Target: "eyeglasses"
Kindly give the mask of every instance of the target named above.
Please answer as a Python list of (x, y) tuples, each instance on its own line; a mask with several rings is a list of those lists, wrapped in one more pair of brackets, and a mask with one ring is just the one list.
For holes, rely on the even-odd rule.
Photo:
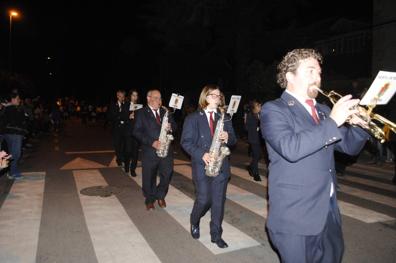
[(211, 96), (213, 98), (220, 98), (223, 96), (221, 95), (215, 94), (211, 93), (213, 94), (209, 94), (206, 96)]

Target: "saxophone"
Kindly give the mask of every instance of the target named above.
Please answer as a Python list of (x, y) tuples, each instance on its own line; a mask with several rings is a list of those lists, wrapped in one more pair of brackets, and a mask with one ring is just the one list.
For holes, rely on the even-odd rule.
[(220, 171), (223, 161), (226, 156), (230, 155), (230, 151), (228, 147), (224, 145), (224, 143), (220, 140), (219, 135), (220, 137), (220, 132), (223, 131), (224, 125), (224, 112), (223, 114), (222, 112), (221, 117), (217, 123), (215, 131), (213, 137), (209, 153), (212, 158), (208, 165), (205, 166), (206, 175), (212, 177), (214, 177), (218, 175)]
[(166, 112), (163, 118), (161, 128), (159, 139), (160, 143), (160, 149), (157, 149), (156, 152), (157, 156), (161, 158), (165, 158), (168, 154), (170, 144), (173, 139), (174, 141), (174, 138), (172, 134), (168, 133), (167, 126), (168, 128), (168, 117), (169, 111), (164, 107), (163, 107), (166, 111)]

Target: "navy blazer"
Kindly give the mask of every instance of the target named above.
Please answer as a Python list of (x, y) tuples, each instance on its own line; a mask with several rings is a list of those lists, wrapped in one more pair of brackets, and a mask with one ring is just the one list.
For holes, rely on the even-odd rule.
[[(151, 109), (147, 106), (146, 106), (136, 111), (135, 112), (135, 120), (133, 130), (133, 136), (140, 142), (143, 153), (148, 153), (155, 154), (156, 149), (152, 147), (153, 142), (159, 139), (161, 128), (161, 124), (158, 124), (154, 114)], [(173, 134), (177, 129), (176, 124), (172, 116), (172, 114), (168, 114), (168, 120), (171, 125), (172, 130)], [(162, 108), (160, 108), (160, 114), (161, 122), (162, 124), (163, 117), (166, 111)]]
[(327, 219), (330, 203), (330, 192), (331, 182), (334, 182), (334, 192), (336, 187), (336, 182), (334, 158), (334, 149), (350, 155), (357, 155), (361, 150), (369, 136), (362, 128), (342, 126), (338, 128), (336, 122), (329, 117), (330, 110), (327, 106), (317, 103), (316, 108), (321, 122), (317, 125), (308, 111), (292, 96), (285, 91), (279, 99), (265, 103), (260, 113), (262, 135), (266, 142), (270, 162), (269, 167), (269, 214), (266, 226), (274, 232), (287, 233), (299, 235), (315, 235), (321, 232)]
[[(202, 158), (204, 154), (209, 152), (212, 141), (212, 138), (207, 117), (203, 109), (198, 111), (194, 112), (187, 116), (184, 122), (181, 138), (181, 146), (191, 157), (193, 178), (197, 179), (205, 176), (205, 164)], [(227, 147), (236, 144), (236, 137), (233, 129), (231, 120), (224, 122), (224, 129), (228, 134), (228, 138)], [(220, 176), (228, 177), (230, 173), (230, 167), (228, 158), (224, 158)], [(220, 116), (220, 114), (216, 114), (215, 118), (216, 124)], [(226, 115), (225, 119), (227, 119)]]

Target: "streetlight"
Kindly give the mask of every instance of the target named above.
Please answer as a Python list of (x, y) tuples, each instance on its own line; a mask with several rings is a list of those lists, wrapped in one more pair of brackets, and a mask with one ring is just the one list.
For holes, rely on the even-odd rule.
[(14, 17), (16, 17), (15, 18), (19, 16), (19, 14), (18, 12), (14, 10), (10, 10), (9, 13), (9, 67), (10, 73), (12, 70), (12, 21)]

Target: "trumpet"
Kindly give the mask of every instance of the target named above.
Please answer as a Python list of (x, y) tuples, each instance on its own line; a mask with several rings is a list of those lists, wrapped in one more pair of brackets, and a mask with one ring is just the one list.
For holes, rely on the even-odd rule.
[[(376, 103), (373, 104), (366, 107), (368, 108), (359, 105), (355, 106), (359, 112), (357, 114), (361, 119), (367, 123), (367, 127), (364, 128), (369, 131), (368, 132), (382, 143), (383, 143), (387, 140), (386, 135), (384, 130), (385, 126), (394, 133), (396, 133), (396, 125), (395, 123), (380, 115), (373, 112), (373, 110), (376, 106)], [(317, 87), (315, 87), (318, 91), (320, 93), (329, 99), (333, 105), (342, 97), (340, 94), (334, 91), (326, 92)]]

